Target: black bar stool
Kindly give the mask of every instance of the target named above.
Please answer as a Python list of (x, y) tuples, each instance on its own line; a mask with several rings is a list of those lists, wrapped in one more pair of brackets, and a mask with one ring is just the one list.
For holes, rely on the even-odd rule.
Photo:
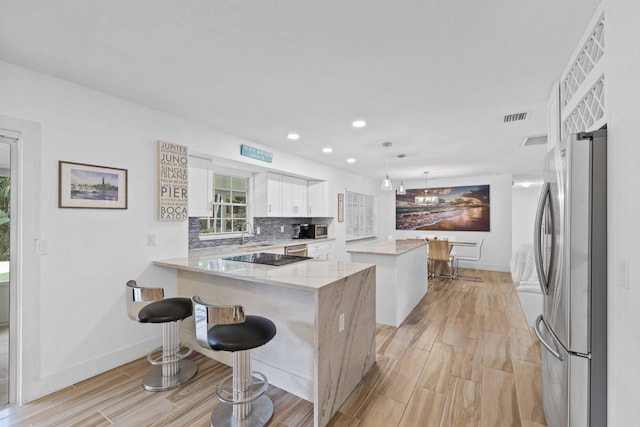
[[(147, 355), (147, 360), (154, 366), (144, 377), (142, 383), (145, 389), (149, 391), (162, 391), (175, 388), (183, 384), (195, 376), (199, 368), (193, 361), (183, 359), (193, 352), (191, 346), (179, 343), (179, 321), (186, 319), (192, 315), (192, 306), (190, 298), (170, 298), (164, 299), (164, 288), (156, 288), (138, 287), (134, 280), (129, 280), (126, 285), (127, 299), (127, 310), (130, 318), (141, 323), (163, 323), (163, 346), (155, 349)], [(154, 358), (153, 354), (163, 351), (161, 357)]]
[(194, 310), (197, 342), (203, 347), (218, 351), (230, 351), (233, 356), (233, 373), (216, 386), (216, 395), (223, 404), (217, 406), (212, 413), (210, 423), (211, 427), (231, 426), (265, 426), (273, 415), (273, 404), (270, 398), (264, 394), (268, 387), (268, 379), (261, 373), (251, 371), (250, 349), (264, 345), (276, 335), (276, 326), (271, 320), (259, 316), (245, 315), (242, 305), (214, 305), (203, 302), (199, 296), (192, 296)]

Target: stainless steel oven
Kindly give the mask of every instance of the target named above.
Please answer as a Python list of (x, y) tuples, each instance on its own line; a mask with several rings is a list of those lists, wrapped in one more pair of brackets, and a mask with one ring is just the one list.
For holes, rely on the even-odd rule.
[(307, 238), (314, 239), (320, 239), (327, 238), (328, 230), (328, 224), (309, 224), (305, 231), (304, 229), (306, 239)]

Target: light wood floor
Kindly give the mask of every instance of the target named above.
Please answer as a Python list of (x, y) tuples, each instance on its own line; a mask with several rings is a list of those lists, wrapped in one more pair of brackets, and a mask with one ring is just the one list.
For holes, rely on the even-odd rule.
[[(537, 427), (546, 425), (541, 402), (540, 348), (525, 320), (509, 274), (468, 270), (466, 274), (483, 274), (487, 280), (480, 283), (461, 281), (431, 281), (428, 294), (401, 327), (395, 328), (381, 325), (377, 327), (377, 363), (332, 420), (331, 426), (387, 427), (402, 426), (479, 426), (483, 427), (512, 426)], [(179, 389), (158, 393), (146, 392), (139, 384), (148, 366), (145, 358), (137, 360), (23, 406), (10, 406), (0, 410), (0, 425), (25, 426), (208, 426), (211, 411), (218, 403), (214, 396), (214, 385), (230, 372), (230, 368), (195, 353), (189, 357), (201, 367), (196, 379)], [(275, 405), (275, 413), (269, 427), (313, 426), (312, 404), (272, 386), (268, 392)]]

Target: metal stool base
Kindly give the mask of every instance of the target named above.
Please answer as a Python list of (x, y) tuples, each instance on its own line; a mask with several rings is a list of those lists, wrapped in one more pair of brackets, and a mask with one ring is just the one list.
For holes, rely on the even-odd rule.
[(195, 376), (198, 371), (198, 367), (194, 362), (184, 359), (178, 362), (179, 370), (176, 375), (166, 376), (162, 376), (163, 366), (155, 366), (148, 372), (145, 375), (142, 382), (144, 388), (148, 391), (162, 391), (175, 388), (185, 383)]
[(233, 405), (220, 402), (211, 415), (210, 426), (213, 427), (260, 427), (266, 425), (272, 418), (274, 410), (274, 404), (268, 396), (264, 395), (250, 403), (251, 407), (251, 411), (247, 417), (240, 419), (233, 416)]

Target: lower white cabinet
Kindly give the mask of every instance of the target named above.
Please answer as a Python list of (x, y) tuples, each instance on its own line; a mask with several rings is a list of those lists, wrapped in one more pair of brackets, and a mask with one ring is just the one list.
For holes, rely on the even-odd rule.
[(320, 241), (318, 242), (308, 243), (307, 246), (308, 256), (317, 259), (330, 260), (335, 258), (334, 251), (335, 253), (335, 245), (334, 241)]

